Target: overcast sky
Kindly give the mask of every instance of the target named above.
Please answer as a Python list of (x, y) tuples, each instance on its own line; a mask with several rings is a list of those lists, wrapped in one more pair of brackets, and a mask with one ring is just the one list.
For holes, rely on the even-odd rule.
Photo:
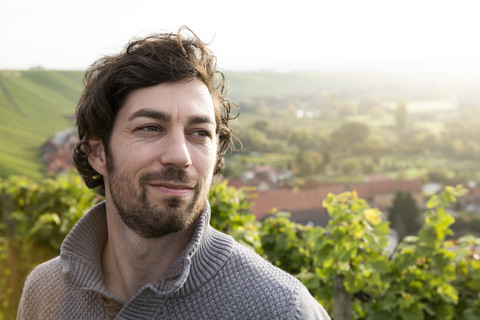
[(0, 69), (26, 69), (36, 66), (52, 69), (84, 69), (103, 54), (117, 53), (130, 38), (154, 32), (175, 30), (181, 25), (186, 25), (193, 29), (204, 42), (211, 42), (211, 46), (218, 58), (219, 66), (224, 70), (244, 71), (261, 70), (285, 71), (318, 70), (414, 70), (480, 71), (480, 1), (474, 0), (338, 0), (324, 1), (292, 0), (288, 1), (240, 0), (181, 0), (84, 0), (80, 1), (58, 0), (0, 0)]

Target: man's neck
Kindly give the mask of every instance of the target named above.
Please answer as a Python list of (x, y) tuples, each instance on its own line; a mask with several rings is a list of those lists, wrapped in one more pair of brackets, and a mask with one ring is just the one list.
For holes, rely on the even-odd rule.
[(110, 292), (125, 302), (129, 301), (132, 297), (136, 295), (140, 289), (149, 283), (159, 280), (167, 274), (172, 264), (182, 253), (190, 241), (195, 231), (196, 223), (187, 230), (170, 234), (160, 238), (154, 239), (147, 239), (139, 236), (125, 225), (118, 214), (109, 210), (107, 205), (107, 216), (108, 238), (103, 251), (102, 258), (102, 269), (105, 286)]

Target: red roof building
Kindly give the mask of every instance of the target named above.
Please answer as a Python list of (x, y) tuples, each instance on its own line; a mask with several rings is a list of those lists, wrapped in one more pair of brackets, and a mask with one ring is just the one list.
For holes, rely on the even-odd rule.
[(303, 224), (311, 223), (315, 225), (325, 225), (328, 220), (328, 216), (325, 209), (322, 204), (328, 193), (340, 193), (344, 191), (344, 187), (338, 186), (337, 187), (321, 188), (298, 191), (294, 191), (287, 189), (279, 189), (263, 191), (258, 192), (258, 196), (252, 200), (252, 212), (259, 221), (266, 218), (268, 214), (275, 210), (280, 211), (291, 212), (291, 220)]
[(322, 204), (328, 193), (339, 194), (346, 191), (351, 191), (355, 190), (360, 198), (365, 199), (371, 206), (379, 209), (385, 212), (392, 203), (393, 199), (398, 191), (410, 192), (412, 196), (416, 201), (419, 206), (423, 205), (422, 184), (420, 180), (379, 180), (365, 183), (358, 183), (350, 184), (345, 186), (334, 184), (324, 187), (298, 191), (287, 189), (279, 189), (262, 191), (258, 191), (258, 196), (252, 199), (252, 212), (258, 220), (264, 219), (273, 211), (285, 211), (291, 213), (291, 220), (303, 224), (309, 224), (325, 226), (328, 222), (329, 216)]

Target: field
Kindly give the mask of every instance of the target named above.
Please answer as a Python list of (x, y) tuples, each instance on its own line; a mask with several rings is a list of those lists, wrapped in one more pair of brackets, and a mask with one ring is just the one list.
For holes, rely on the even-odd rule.
[[(57, 132), (74, 126), (73, 117), (78, 99), (83, 88), (82, 79), (83, 71), (59, 71), (35, 69), (33, 70), (0, 70), (0, 177), (6, 177), (13, 174), (25, 175), (38, 178), (45, 174), (44, 165), (40, 155), (40, 147)], [(253, 73), (245, 74), (229, 73), (227, 77), (230, 89), (229, 94), (236, 101), (253, 97), (264, 97), (280, 95), (306, 94), (310, 95), (315, 93), (322, 84), (332, 88), (340, 82), (328, 76), (318, 74), (300, 74), (296, 75), (265, 73)]]
[(39, 178), (44, 173), (44, 167), (40, 155), (40, 146), (59, 131), (73, 126), (73, 116), (76, 104), (82, 88), (82, 72), (54, 71), (47, 71), (37, 70), (35, 71), (0, 71), (0, 177), (5, 177), (11, 174), (21, 174)]
[[(367, 123), (371, 130), (370, 141), (382, 141), (387, 145), (398, 144), (392, 130), (395, 125), (395, 104), (403, 99), (408, 101), (408, 111), (416, 120), (409, 129), (419, 132), (427, 131), (441, 138), (448, 115), (439, 120), (438, 114), (466, 105), (462, 113), (471, 109), (470, 114), (464, 114), (462, 119), (478, 121), (479, 104), (476, 92), (479, 85), (475, 83), (463, 87), (449, 83), (449, 79), (426, 80), (419, 76), (411, 78), (405, 75), (305, 73), (227, 73), (229, 97), (240, 106), (241, 114), (238, 124), (240, 130), (248, 130), (256, 121), (268, 121), (270, 128), (279, 134), (295, 129), (308, 129), (316, 136), (328, 142), (331, 133), (346, 121)], [(0, 70), (0, 178), (15, 174), (38, 178), (46, 175), (41, 155), (41, 146), (57, 132), (74, 126), (73, 114), (82, 89), (82, 71), (52, 71), (38, 70), (14, 71)], [(458, 158), (454, 161), (438, 154), (398, 154), (382, 155), (382, 163), (395, 162), (395, 174), (401, 173), (407, 177), (425, 175), (425, 167), (442, 167), (457, 171), (464, 169), (479, 173), (479, 161)], [(263, 152), (252, 155), (246, 152), (230, 157), (230, 165), (250, 163), (268, 164), (284, 166), (294, 157), (294, 152), (284, 152), (276, 155)], [(358, 175), (349, 176), (324, 176), (319, 179), (359, 179)], [(334, 151), (331, 155), (333, 161), (343, 161), (344, 156)], [(381, 116), (372, 117), (370, 110), (383, 108)], [(315, 115), (297, 119), (299, 113)], [(362, 162), (362, 154), (350, 154)]]

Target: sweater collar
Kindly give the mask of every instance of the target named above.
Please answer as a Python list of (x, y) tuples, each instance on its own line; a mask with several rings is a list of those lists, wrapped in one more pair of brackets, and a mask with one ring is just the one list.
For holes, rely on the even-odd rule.
[[(194, 234), (191, 240), (180, 257), (171, 266), (167, 277), (149, 284), (142, 289), (149, 289), (158, 296), (182, 296), (190, 293), (212, 278), (225, 263), (229, 257), (233, 249), (234, 242), (232, 238), (215, 230), (209, 225), (211, 212), (208, 202), (206, 207), (201, 214)], [(78, 289), (96, 291), (110, 298), (114, 298), (104, 286), (101, 265), (102, 250), (108, 238), (105, 201), (93, 207), (80, 219), (67, 236), (62, 244), (60, 251), (60, 258), (63, 272), (69, 282)]]

